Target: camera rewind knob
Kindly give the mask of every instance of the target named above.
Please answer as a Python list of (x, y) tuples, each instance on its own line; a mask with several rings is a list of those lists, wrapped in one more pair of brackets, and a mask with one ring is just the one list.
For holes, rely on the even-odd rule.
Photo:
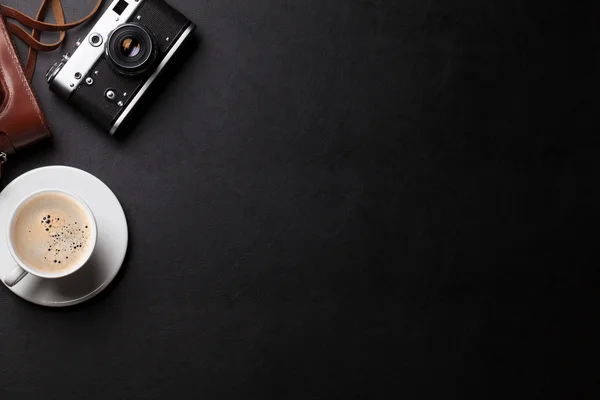
[(48, 83), (51, 83), (63, 67), (68, 60), (70, 59), (71, 55), (70, 53), (66, 53), (66, 54), (62, 56), (61, 60), (59, 62), (55, 63), (47, 70), (46, 75), (46, 79)]
[(61, 60), (61, 62), (54, 63), (48, 70), (46, 74), (46, 79), (48, 83), (52, 82), (58, 73), (64, 65), (64, 64)]

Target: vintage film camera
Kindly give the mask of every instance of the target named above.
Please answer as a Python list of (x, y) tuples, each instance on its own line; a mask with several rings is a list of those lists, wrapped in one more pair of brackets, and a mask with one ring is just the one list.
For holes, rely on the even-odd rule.
[(118, 130), (140, 102), (151, 85), (194, 31), (195, 25), (183, 15), (162, 0), (114, 0), (85, 38), (77, 41), (76, 49), (72, 55), (68, 53), (48, 70), (46, 77), (52, 91), (67, 101), (112, 134)]

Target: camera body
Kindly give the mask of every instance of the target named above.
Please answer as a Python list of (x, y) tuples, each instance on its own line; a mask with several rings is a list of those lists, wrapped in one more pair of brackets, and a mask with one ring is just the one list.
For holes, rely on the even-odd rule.
[(52, 91), (67, 101), (112, 134), (116, 132), (131, 114), (149, 88), (183, 44), (191, 35), (195, 27), (193, 23), (163, 0), (114, 0), (85, 38), (77, 41), (76, 48), (72, 55), (68, 53), (48, 70), (46, 77)]

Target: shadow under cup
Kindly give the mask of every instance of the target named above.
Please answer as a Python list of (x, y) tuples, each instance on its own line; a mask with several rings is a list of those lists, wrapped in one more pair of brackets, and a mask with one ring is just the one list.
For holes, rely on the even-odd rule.
[(28, 273), (32, 274), (41, 278), (59, 278), (67, 276), (77, 271), (87, 263), (93, 253), (97, 239), (97, 225), (93, 213), (84, 201), (72, 194), (59, 190), (49, 189), (34, 193), (24, 199), (16, 208), (12, 214), (8, 225), (7, 242), (11, 254), (18, 265), (5, 279), (5, 283), (10, 286), (16, 284)]

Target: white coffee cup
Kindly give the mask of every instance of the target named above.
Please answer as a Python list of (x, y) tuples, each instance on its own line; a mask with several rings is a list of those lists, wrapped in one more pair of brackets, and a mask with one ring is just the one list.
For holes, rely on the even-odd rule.
[[(95, 248), (97, 237), (97, 224), (93, 213), (87, 204), (77, 196), (62, 190), (54, 189), (45, 189), (31, 194), (22, 200), (17, 206), (12, 213), (9, 220), (6, 237), (8, 247), (11, 254), (15, 261), (16, 265), (14, 269), (4, 277), (3, 281), (7, 286), (12, 287), (22, 280), (28, 273), (36, 276), (40, 278), (51, 279), (61, 278), (73, 274), (84, 266), (89, 260)], [(68, 269), (54, 272), (41, 271), (23, 261), (17, 253), (15, 243), (13, 243), (13, 231), (15, 228), (16, 218), (24, 206), (31, 200), (38, 196), (55, 193), (68, 197), (71, 201), (80, 206), (86, 215), (90, 226), (88, 227), (90, 235), (86, 245), (86, 250), (75, 265)]]

